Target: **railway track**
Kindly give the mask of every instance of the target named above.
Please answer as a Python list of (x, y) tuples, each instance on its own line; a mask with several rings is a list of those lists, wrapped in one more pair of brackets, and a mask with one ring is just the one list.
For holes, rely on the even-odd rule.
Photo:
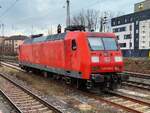
[(122, 93), (110, 91), (108, 91), (107, 93), (106, 91), (106, 95), (108, 93), (109, 95), (107, 97), (101, 98), (102, 100), (117, 107), (119, 107), (126, 110), (130, 112), (137, 113), (150, 113), (150, 103), (143, 101), (127, 96), (126, 96)]
[(127, 74), (131, 77), (141, 78), (146, 79), (150, 79), (150, 74), (137, 73), (135, 72), (124, 71), (124, 73), (122, 74)]
[[(118, 93), (116, 92), (108, 91), (110, 92), (106, 92), (104, 95), (106, 96), (102, 97), (98, 96), (94, 96), (94, 98), (96, 98), (98, 100), (108, 103), (108, 104), (124, 110), (129, 111), (127, 112), (140, 113), (150, 113), (150, 103), (140, 100), (127, 96), (125, 96), (122, 92), (122, 95), (119, 91)], [(87, 95), (89, 97), (93, 98), (93, 95), (90, 96), (89, 94), (84, 94)], [(17, 67), (16, 67), (17, 70), (19, 68)], [(14, 65), (13, 68), (16, 68), (15, 67)], [(5, 64), (6, 66), (8, 65), (6, 64)], [(128, 81), (127, 84), (129, 84)], [(136, 83), (136, 85), (135, 88), (137, 85)], [(10, 65), (9, 67), (11, 67)], [(107, 97), (106, 95), (107, 93)], [(132, 84), (133, 86), (133, 83)]]
[(150, 85), (149, 84), (141, 83), (133, 81), (126, 81), (128, 82), (123, 82), (122, 85), (136, 88), (144, 90), (150, 91)]
[(1, 61), (6, 62), (18, 63), (18, 60), (16, 59), (2, 58), (1, 56)]
[(47, 102), (36, 95), (32, 92), (15, 82), (6, 76), (5, 74), (1, 73), (0, 72), (0, 77), (6, 81), (5, 86), (0, 89), (0, 90), (11, 103), (12, 104), (13, 104), (19, 113), (62, 113), (62, 112), (53, 106), (51, 105)]
[(6, 62), (2, 62), (3, 66), (4, 64), (5, 63), (18, 67), (19, 67), (19, 64), (14, 62)]

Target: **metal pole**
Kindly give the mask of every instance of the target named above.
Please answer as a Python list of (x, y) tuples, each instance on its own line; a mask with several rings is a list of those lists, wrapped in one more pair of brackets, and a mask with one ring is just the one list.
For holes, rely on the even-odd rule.
[(69, 0), (65, 1), (67, 2), (67, 12), (66, 25), (67, 27), (70, 26), (70, 1)]
[(132, 28), (132, 22), (130, 25), (130, 45), (129, 43), (130, 51), (130, 57), (132, 57), (132, 49), (131, 51), (132, 47), (131, 49), (132, 40), (131, 42), (132, 36), (132, 32), (131, 34)]
[[(1, 65), (1, 61), (2, 49), (2, 43), (1, 41), (0, 48), (0, 67)], [(1, 24), (0, 27), (1, 29)]]
[(106, 32), (107, 20), (107, 14), (108, 13), (104, 12), (104, 19), (103, 26), (104, 24), (103, 28), (104, 26), (103, 30), (104, 28), (104, 32)]
[[(1, 65), (1, 64), (3, 56), (3, 42), (4, 44), (3, 40), (2, 38), (2, 40), (0, 47), (0, 67)], [(3, 39), (4, 37), (4, 24), (1, 24), (2, 33), (2, 37)]]
[(1, 42), (0, 49), (0, 67), (1, 65), (1, 61), (2, 49), (2, 44)]

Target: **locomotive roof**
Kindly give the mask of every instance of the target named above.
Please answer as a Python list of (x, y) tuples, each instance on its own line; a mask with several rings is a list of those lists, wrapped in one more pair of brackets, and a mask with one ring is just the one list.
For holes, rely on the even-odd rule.
[[(24, 44), (29, 44), (41, 42), (44, 42), (52, 40), (64, 40), (67, 33), (67, 32), (63, 33), (53, 35), (43, 36), (36, 38), (31, 38), (24, 41)], [(116, 36), (112, 33), (105, 33), (91, 32), (83, 32), (87, 34), (87, 36), (97, 36), (95, 37), (100, 36), (100, 37), (103, 36), (108, 36), (106, 37), (111, 36), (109, 37)], [(82, 33), (80, 32), (75, 32), (78, 33)]]
[(63, 40), (65, 38), (66, 34), (67, 33), (61, 33), (59, 34), (52, 35), (37, 37), (39, 38), (31, 38), (24, 41), (24, 44), (28, 44), (35, 43), (48, 41), (53, 40)]

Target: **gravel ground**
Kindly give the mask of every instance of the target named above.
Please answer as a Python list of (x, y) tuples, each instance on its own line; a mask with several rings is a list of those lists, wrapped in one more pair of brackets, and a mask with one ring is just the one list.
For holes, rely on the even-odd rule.
[(1, 94), (0, 92), (0, 113), (17, 113), (11, 106), (8, 102), (7, 100), (6, 102), (6, 100)]
[[(139, 97), (137, 96), (144, 98), (149, 100), (150, 102), (150, 91), (138, 89), (138, 88), (131, 87), (127, 86), (123, 86), (122, 89), (128, 90), (132, 92), (135, 92), (135, 94), (132, 95)], [(141, 93), (138, 95), (137, 94), (136, 96), (136, 92)], [(127, 91), (127, 93), (128, 93), (128, 92)], [(142, 95), (143, 95), (143, 96), (142, 97)]]
[(129, 80), (132, 81), (138, 82), (141, 83), (149, 84), (150, 86), (150, 79), (146, 79), (133, 77), (129, 77)]
[(45, 78), (41, 76), (35, 75), (31, 73), (25, 73), (17, 71), (13, 69), (8, 68), (4, 67), (6, 68), (0, 68), (0, 71), (5, 72), (6, 72), (12, 75), (20, 80), (24, 81), (25, 84), (31, 87), (35, 90), (39, 92), (43, 95), (44, 93), (45, 97), (47, 97), (52, 96), (58, 99), (63, 102), (67, 103), (70, 106), (68, 107), (72, 107), (80, 111), (80, 113), (120, 113), (125, 112), (121, 110), (113, 107), (93, 98), (90, 98), (80, 93), (72, 88), (70, 88), (66, 85), (55, 80)]
[(124, 89), (118, 89), (118, 91), (129, 96), (133, 98), (135, 98), (139, 100), (145, 101), (146, 102), (150, 102), (150, 92), (148, 92), (140, 90), (133, 88), (129, 87), (131, 88), (127, 87), (122, 88)]
[(141, 73), (150, 74), (150, 59), (146, 58), (124, 58), (125, 68), (126, 71), (138, 72)]

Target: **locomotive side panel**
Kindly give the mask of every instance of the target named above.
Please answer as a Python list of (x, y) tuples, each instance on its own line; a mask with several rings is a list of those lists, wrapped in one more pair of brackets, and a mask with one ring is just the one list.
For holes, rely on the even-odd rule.
[(64, 59), (65, 54), (64, 53), (64, 41), (62, 40), (58, 40), (56, 41), (51, 41), (44, 43), (42, 47), (43, 47), (43, 53), (45, 54), (45, 58), (44, 58), (46, 61), (46, 65), (49, 67), (57, 68), (61, 68), (64, 69), (65, 62)]
[(32, 52), (32, 46), (30, 45), (21, 45), (20, 48), (21, 53), (20, 51), (20, 58), (22, 59), (19, 59), (23, 62), (31, 63), (33, 59)]
[(42, 66), (46, 66), (47, 60), (46, 54), (44, 53), (46, 53), (44, 49), (45, 45), (46, 47), (46, 42), (42, 42), (41, 44), (40, 42), (39, 54), (40, 52), (39, 56), (40, 54), (40, 63)]
[(38, 43), (36, 44), (32, 44), (32, 52), (33, 58), (31, 63), (34, 64), (41, 64), (40, 59), (40, 55), (42, 52), (40, 50), (41, 47), (39, 46), (42, 44)]

